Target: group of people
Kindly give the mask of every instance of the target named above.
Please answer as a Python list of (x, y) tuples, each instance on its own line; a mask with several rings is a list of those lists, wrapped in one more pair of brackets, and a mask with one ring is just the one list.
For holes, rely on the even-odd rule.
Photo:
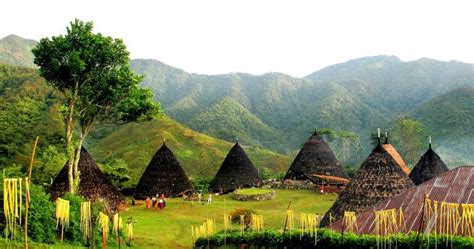
[(157, 209), (157, 208), (162, 209), (166, 207), (166, 203), (165, 196), (163, 193), (159, 195), (157, 193), (156, 196), (148, 197), (145, 200), (145, 207), (148, 209), (152, 208)]
[[(202, 200), (202, 194), (200, 191), (198, 194), (198, 198), (199, 204), (204, 204)], [(207, 199), (207, 203), (210, 204), (212, 203), (212, 195), (210, 192)]]

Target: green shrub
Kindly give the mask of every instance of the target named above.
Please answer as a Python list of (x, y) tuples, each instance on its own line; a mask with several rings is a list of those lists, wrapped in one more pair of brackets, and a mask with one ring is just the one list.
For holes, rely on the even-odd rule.
[[(32, 243), (54, 244), (59, 242), (60, 238), (60, 229), (56, 229), (55, 211), (56, 206), (49, 196), (41, 186), (30, 185), (30, 202), (28, 216), (28, 236)], [(84, 240), (82, 231), (80, 228), (80, 206), (84, 199), (78, 196), (68, 193), (62, 198), (70, 201), (70, 220), (69, 227), (64, 230), (64, 242), (70, 245), (81, 246), (90, 246), (90, 242)], [(92, 220), (95, 224), (99, 212), (104, 210), (104, 204), (99, 202), (92, 206)], [(94, 244), (100, 247), (102, 243), (100, 228), (94, 225)], [(23, 239), (24, 228), (23, 223), (17, 229), (17, 235), (14, 241), (21, 242)], [(117, 237), (111, 233), (109, 233), (107, 244), (113, 245), (117, 245)], [(4, 216), (2, 207), (0, 210), (0, 228), (4, 230)], [(24, 216), (25, 207), (23, 203), (22, 208), (22, 219)], [(3, 197), (3, 186), (0, 190), (0, 197)], [(0, 205), (3, 207), (3, 198), (0, 198)], [(27, 197), (23, 193), (23, 201)], [(121, 237), (124, 242), (124, 232)], [(2, 176), (0, 176), (0, 181), (2, 180)], [(109, 227), (112, 228), (112, 222)], [(126, 218), (122, 217), (123, 221)], [(10, 178), (12, 175), (8, 175)]]
[[(82, 197), (68, 193), (62, 198), (70, 201), (70, 221), (68, 229), (64, 233), (64, 241), (67, 241), (68, 244), (75, 245), (90, 246), (90, 242), (85, 240), (84, 241), (82, 229), (80, 227), (80, 207), (81, 203), (85, 201)], [(98, 246), (102, 245), (102, 234), (100, 230), (96, 223), (99, 212), (104, 212), (104, 207), (103, 203), (99, 202), (92, 205), (92, 222), (94, 222), (94, 244)], [(107, 244), (116, 244), (116, 236), (113, 235), (111, 231), (109, 231), (109, 235), (108, 237)], [(108, 228), (112, 229), (112, 223), (111, 221)]]
[(196, 176), (191, 179), (191, 181), (193, 185), (196, 190), (196, 191), (207, 192), (208, 189), (211, 181), (212, 181), (212, 178), (204, 177), (200, 177)]
[[(42, 187), (31, 185), (30, 188), (30, 202), (28, 216), (28, 234), (29, 238), (40, 243), (54, 243), (56, 235), (55, 230), (54, 212), (55, 208), (53, 203), (50, 200), (50, 196), (46, 193)], [(3, 185), (0, 189), (0, 195), (1, 199), (0, 204), (0, 226), (2, 230), (5, 228), (5, 217), (3, 211)], [(23, 223), (17, 229), (17, 235), (16, 240), (23, 241), (24, 227)], [(25, 193), (22, 193), (22, 222), (24, 222), (25, 207), (24, 202), (26, 199)], [(9, 174), (7, 173), (5, 177), (10, 178), (19, 176), (19, 174)], [(0, 179), (3, 183), (3, 175)]]
[(30, 203), (28, 215), (28, 236), (34, 241), (40, 243), (54, 243), (56, 240), (56, 223), (54, 218), (55, 212), (55, 206), (53, 202), (51, 202), (50, 197), (43, 189), (44, 188), (38, 186), (32, 185), (30, 188)]
[(248, 227), (251, 222), (251, 215), (253, 214), (257, 214), (257, 212), (251, 209), (239, 208), (238, 208), (234, 211), (229, 213), (230, 216), (231, 214), (231, 219), (232, 223), (236, 224), (240, 224), (240, 215), (244, 215), (244, 222)]
[[(327, 229), (319, 229), (317, 235), (317, 243), (315, 243), (315, 238), (307, 234), (300, 235), (300, 231), (293, 231), (293, 233), (268, 230), (262, 233), (250, 232), (245, 232), (242, 236), (240, 231), (232, 231), (225, 234), (222, 231), (208, 238), (199, 238), (195, 243), (195, 247), (205, 247), (209, 244), (210, 248), (223, 247), (225, 240), (226, 248), (238, 248), (242, 245), (247, 245), (256, 248), (321, 248), (336, 249), (351, 248), (356, 249), (377, 248), (377, 243), (376, 236), (372, 235), (357, 235), (349, 233), (344, 233), (344, 240), (341, 239), (341, 234)], [(422, 245), (422, 248), (435, 248), (435, 238), (433, 235), (425, 236), (420, 236), (418, 242), (416, 233), (395, 235), (388, 241), (392, 247), (402, 249), (418, 248)], [(453, 237), (446, 243), (447, 238), (438, 236), (437, 239), (437, 248), (467, 248), (472, 249), (474, 245), (474, 238), (466, 237)]]

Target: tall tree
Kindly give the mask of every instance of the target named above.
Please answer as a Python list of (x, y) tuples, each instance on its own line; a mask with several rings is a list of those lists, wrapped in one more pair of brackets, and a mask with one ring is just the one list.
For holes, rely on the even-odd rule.
[(401, 116), (396, 119), (392, 134), (393, 134), (393, 139), (404, 155), (406, 160), (409, 165), (413, 165), (418, 159), (423, 147), (423, 142), (425, 129), (423, 125), (420, 121), (414, 120), (407, 117)]
[[(63, 94), (62, 102), (66, 113), (66, 144), (68, 159), (68, 176), (70, 192), (74, 192), (74, 177), (78, 175), (77, 169), (80, 153), (74, 153), (80, 150), (83, 142), (93, 124), (97, 121), (103, 121), (107, 119), (119, 120), (127, 122), (155, 117), (160, 111), (159, 105), (152, 102), (150, 92), (139, 88), (140, 77), (134, 74), (130, 68), (129, 52), (121, 39), (116, 39), (97, 33), (92, 32), (93, 26), (92, 22), (84, 22), (76, 19), (68, 26), (66, 35), (62, 35), (41, 39), (37, 46), (32, 51), (35, 57), (34, 62), (39, 66), (40, 74), (53, 86)], [(73, 141), (75, 128), (78, 122), (81, 127), (78, 142)]]
[(325, 137), (332, 146), (338, 158), (342, 158), (343, 163), (348, 163), (351, 158), (351, 155), (358, 156), (361, 148), (360, 145), (360, 139), (359, 135), (353, 132), (343, 130), (337, 131), (330, 128), (323, 128), (317, 130), (319, 134)]

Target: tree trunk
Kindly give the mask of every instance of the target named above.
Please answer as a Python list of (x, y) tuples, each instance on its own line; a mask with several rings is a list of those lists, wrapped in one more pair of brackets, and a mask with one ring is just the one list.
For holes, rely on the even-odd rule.
[(76, 148), (75, 149), (75, 154), (73, 166), (73, 172), (74, 178), (75, 180), (79, 180), (78, 177), (80, 177), (78, 174), (78, 165), (80, 158), (81, 151), (84, 139), (84, 135), (82, 134), (81, 134)]
[[(74, 161), (74, 177), (77, 178), (78, 176), (78, 166), (80, 158), (80, 154), (82, 147), (84, 141), (90, 130), (91, 125), (89, 124), (88, 124), (81, 128), (80, 140), (79, 138), (79, 140), (77, 146), (75, 150), (76, 151)], [(80, 179), (75, 179), (78, 180)]]
[(74, 179), (73, 170), (74, 156), (73, 135), (73, 118), (74, 102), (71, 100), (69, 108), (69, 111), (67, 119), (66, 130), (66, 143), (68, 159), (68, 173), (69, 191), (74, 194)]
[(77, 98), (78, 94), (79, 86), (78, 88), (78, 83), (76, 80), (74, 90), (68, 108), (68, 114), (66, 122), (66, 145), (68, 157), (68, 174), (69, 190), (71, 193), (75, 193), (74, 184), (74, 168), (75, 151), (73, 142), (74, 122), (74, 114), (75, 102)]

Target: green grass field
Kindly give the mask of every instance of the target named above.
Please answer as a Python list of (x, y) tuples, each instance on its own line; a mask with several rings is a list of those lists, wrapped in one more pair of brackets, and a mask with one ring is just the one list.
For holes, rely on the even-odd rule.
[[(265, 229), (282, 229), (284, 223), (286, 208), (291, 200), (291, 208), (295, 213), (295, 223), (299, 225), (299, 213), (323, 213), (328, 210), (337, 197), (335, 194), (321, 195), (312, 191), (306, 190), (276, 190), (277, 197), (273, 200), (256, 202), (243, 202), (232, 200), (229, 195), (221, 196), (214, 196), (212, 204), (208, 205), (207, 203), (200, 205), (196, 202), (184, 201), (181, 199), (168, 199), (166, 208), (162, 210), (147, 209), (142, 205), (132, 206), (126, 211), (121, 213), (124, 219), (131, 216), (137, 221), (134, 225), (134, 238), (133, 245), (137, 248), (187, 248), (191, 247), (191, 225), (200, 225), (204, 222), (206, 218), (215, 219), (217, 230), (223, 230), (223, 218), (224, 210), (228, 213), (233, 211), (238, 208), (242, 208), (251, 209), (264, 216)], [(234, 224), (234, 229), (238, 229), (238, 225)], [(203, 199), (208, 199), (206, 194)]]

